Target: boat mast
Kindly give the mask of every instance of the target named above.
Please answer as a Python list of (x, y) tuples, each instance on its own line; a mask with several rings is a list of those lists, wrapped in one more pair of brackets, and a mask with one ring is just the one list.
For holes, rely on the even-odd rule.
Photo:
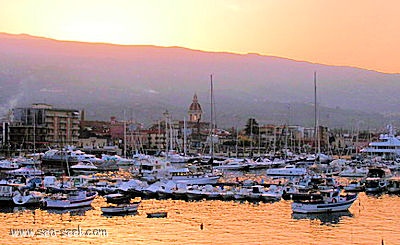
[(166, 158), (168, 158), (169, 151), (168, 146), (169, 142), (168, 144), (169, 139), (167, 138), (169, 138), (168, 133), (168, 120), (169, 114), (167, 109), (164, 113), (165, 119), (165, 148)]
[(36, 158), (35, 153), (36, 155), (36, 149), (35, 144), (36, 146), (36, 139), (35, 141), (36, 136), (36, 132), (35, 134), (36, 128), (36, 110), (33, 115), (33, 148), (34, 158)]
[(211, 117), (211, 123), (210, 140), (211, 142), (210, 147), (211, 163), (213, 162), (214, 152), (214, 145), (213, 134), (214, 128), (213, 113), (213, 84), (212, 73), (210, 76), (211, 86), (210, 91), (211, 97), (210, 95), (211, 111), (210, 109)]
[(314, 143), (316, 148), (315, 155), (315, 162), (318, 156), (319, 159), (320, 151), (320, 145), (318, 125), (317, 114), (317, 93), (316, 76), (316, 72), (314, 72), (314, 126), (315, 124), (314, 132), (315, 136), (314, 137), (315, 142)]
[(186, 149), (187, 139), (186, 124), (186, 119), (184, 116), (184, 137), (183, 142), (184, 156), (188, 155), (187, 154), (187, 147)]
[(124, 115), (124, 121), (123, 125), (124, 129), (123, 134), (124, 132), (124, 158), (126, 158), (127, 142), (127, 137), (126, 133), (127, 135), (126, 126), (126, 112), (125, 110), (123, 111)]

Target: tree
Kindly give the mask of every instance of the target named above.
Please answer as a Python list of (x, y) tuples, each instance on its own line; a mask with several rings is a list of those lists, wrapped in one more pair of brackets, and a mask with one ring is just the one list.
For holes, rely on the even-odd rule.
[(259, 131), (259, 126), (257, 120), (253, 118), (249, 118), (247, 121), (245, 128), (245, 134), (249, 136), (254, 135), (258, 135)]

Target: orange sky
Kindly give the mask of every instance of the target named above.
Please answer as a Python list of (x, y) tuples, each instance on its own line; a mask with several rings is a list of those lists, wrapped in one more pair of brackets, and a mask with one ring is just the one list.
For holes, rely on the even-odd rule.
[(162, 46), (178, 46), (209, 51), (224, 51), (240, 53), (257, 53), (332, 65), (342, 65), (358, 67), (391, 73), (400, 73), (400, 1), (396, 0), (375, 1), (369, 0), (0, 0), (0, 32), (19, 34), (23, 33), (63, 40), (71, 40), (95, 42), (107, 42), (121, 44), (150, 44)]

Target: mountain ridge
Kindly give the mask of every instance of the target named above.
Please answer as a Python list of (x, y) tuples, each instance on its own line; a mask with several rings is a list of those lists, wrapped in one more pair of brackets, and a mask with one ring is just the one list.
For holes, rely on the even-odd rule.
[(0, 81), (1, 91), (13, 92), (15, 96), (2, 92), (1, 106), (0, 111), (4, 113), (14, 106), (27, 106), (36, 102), (44, 102), (59, 106), (73, 106), (79, 109), (85, 108), (89, 119), (98, 119), (105, 120), (111, 116), (123, 116), (122, 111), (132, 111), (137, 120), (149, 123), (162, 117), (162, 113), (167, 109), (174, 115), (175, 119), (183, 119), (191, 102), (193, 94), (197, 93), (205, 114), (205, 121), (209, 116), (209, 76), (213, 73), (214, 79), (216, 107), (220, 118), (220, 125), (228, 127), (234, 123), (243, 125), (248, 117), (254, 117), (262, 123), (285, 123), (289, 120), (293, 123), (309, 126), (313, 117), (313, 102), (314, 98), (313, 73), (317, 72), (317, 93), (321, 122), (330, 127), (354, 127), (354, 121), (362, 122), (362, 127), (384, 127), (388, 122), (396, 123), (400, 110), (397, 106), (400, 101), (395, 91), (399, 91), (400, 85), (397, 85), (400, 75), (344, 66), (331, 66), (309, 62), (258, 54), (240, 54), (225, 52), (210, 52), (179, 47), (162, 47), (151, 45), (133, 45), (103, 44), (67, 41), (36, 37), (0, 33), (0, 53), (3, 58), (0, 62)]

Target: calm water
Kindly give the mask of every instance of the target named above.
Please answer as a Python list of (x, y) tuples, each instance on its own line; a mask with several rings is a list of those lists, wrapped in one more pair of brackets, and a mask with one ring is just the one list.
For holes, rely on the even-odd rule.
[[(100, 208), (106, 204), (104, 199), (100, 197), (93, 202), (92, 209), (75, 212), (58, 213), (40, 209), (30, 210), (3, 209), (0, 213), (0, 244), (99, 244), (273, 244), (383, 244), (400, 244), (400, 197), (385, 195), (378, 197), (368, 196), (361, 192), (359, 198), (347, 212), (336, 214), (312, 215), (293, 215), (290, 206), (290, 201), (282, 201), (274, 203), (265, 203), (255, 204), (247, 203), (216, 201), (189, 202), (173, 200), (142, 200), (138, 214), (134, 215), (111, 217), (106, 217), (102, 215)], [(52, 229), (57, 230), (77, 228), (79, 226), (82, 230), (93, 229), (107, 229), (108, 237), (95, 236), (69, 237), (62, 237), (58, 234), (52, 237), (15, 237), (10, 234), (10, 229), (21, 228), (37, 230)], [(146, 217), (146, 212), (161, 211), (168, 211), (168, 218), (150, 219)]]

